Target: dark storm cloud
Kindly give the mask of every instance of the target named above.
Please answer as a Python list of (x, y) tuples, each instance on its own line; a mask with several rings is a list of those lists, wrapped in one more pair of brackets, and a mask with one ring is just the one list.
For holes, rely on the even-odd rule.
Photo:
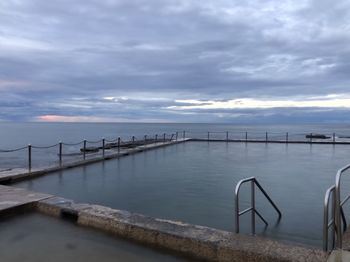
[[(281, 116), (281, 111), (277, 108), (249, 110), (243, 113), (238, 109), (229, 109), (230, 113), (213, 110), (172, 110), (179, 99), (213, 100), (218, 101), (243, 98), (268, 99), (288, 99), (297, 95), (308, 100), (315, 96), (349, 93), (350, 53), (349, 45), (350, 35), (350, 4), (346, 1), (331, 3), (327, 1), (213, 1), (127, 0), (83, 1), (5, 0), (0, 3), (0, 103), (1, 111), (0, 120), (32, 120), (43, 115), (90, 116), (112, 119), (187, 121), (230, 121), (235, 117), (267, 115)], [(305, 109), (285, 110), (301, 118), (316, 111)], [(327, 114), (325, 120), (331, 120), (331, 114)]]

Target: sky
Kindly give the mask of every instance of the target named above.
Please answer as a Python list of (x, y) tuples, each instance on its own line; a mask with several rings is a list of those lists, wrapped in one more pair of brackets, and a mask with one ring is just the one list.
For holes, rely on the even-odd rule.
[(293, 1), (267, 0), (241, 1), (227, 0), (52, 0), (0, 0), (0, 121), (135, 122), (197, 122), (230, 123), (341, 123), (350, 121), (350, 1), (336, 0)]

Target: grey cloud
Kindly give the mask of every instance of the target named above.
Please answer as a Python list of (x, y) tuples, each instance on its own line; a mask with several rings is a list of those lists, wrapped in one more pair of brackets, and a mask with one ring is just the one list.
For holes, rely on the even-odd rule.
[[(215, 111), (188, 112), (185, 116), (167, 109), (177, 99), (212, 99), (221, 100), (248, 97), (268, 97), (313, 96), (349, 92), (350, 52), (348, 48), (350, 7), (347, 1), (339, 1), (330, 5), (328, 1), (297, 2), (293, 1), (225, 1), (221, 0), (193, 1), (147, 0), (112, 1), (47, 1), (41, 0), (23, 1), (1, 1), (0, 6), (0, 80), (24, 82), (23, 86), (15, 86), (10, 89), (0, 89), (0, 95), (10, 99), (0, 105), (3, 110), (0, 119), (29, 120), (44, 114), (85, 115), (109, 116), (118, 115), (134, 119), (153, 116), (176, 121), (180, 119), (203, 119), (219, 121)], [(127, 96), (128, 100), (117, 103), (110, 103), (103, 100), (104, 96)], [(156, 102), (138, 98), (143, 96), (164, 98)], [(89, 107), (81, 107), (75, 98), (82, 98)], [(70, 103), (79, 105), (75, 108), (64, 105)], [(243, 113), (254, 115), (259, 111)], [(306, 109), (302, 109), (305, 115), (310, 114)]]

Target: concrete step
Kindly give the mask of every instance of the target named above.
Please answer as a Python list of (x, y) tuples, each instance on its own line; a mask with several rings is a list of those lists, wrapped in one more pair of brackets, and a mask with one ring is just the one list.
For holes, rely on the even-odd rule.
[(327, 262), (349, 262), (350, 260), (350, 253), (349, 251), (341, 250), (334, 250), (332, 252), (327, 260)]

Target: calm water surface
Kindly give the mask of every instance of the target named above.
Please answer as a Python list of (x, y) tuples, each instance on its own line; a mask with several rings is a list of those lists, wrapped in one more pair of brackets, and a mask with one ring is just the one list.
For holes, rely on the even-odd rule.
[(259, 134), (263, 137), (266, 132), (283, 135), (288, 131), (290, 135), (304, 133), (322, 133), (331, 134), (334, 132), (341, 135), (350, 135), (350, 124), (287, 125), (249, 125), (227, 124), (205, 124), (151, 123), (83, 123), (14, 123), (0, 122), (0, 149), (12, 148), (24, 146), (30, 143), (34, 145), (50, 145), (61, 141), (69, 143), (80, 141), (84, 139), (91, 140), (97, 140), (102, 138), (113, 139), (120, 137), (124, 139), (129, 139), (133, 135), (143, 139), (143, 135), (154, 136), (155, 134), (172, 133), (185, 130), (193, 135), (206, 137), (207, 131), (216, 132), (224, 132), (228, 131), (233, 132), (242, 133), (246, 131), (253, 135)]
[[(336, 170), (350, 162), (350, 146), (343, 145), (273, 144), (259, 144), (204, 142), (188, 142), (109, 161), (72, 169), (16, 184), (16, 186), (27, 188), (31, 190), (46, 192), (83, 202), (96, 203), (119, 209), (124, 209), (156, 217), (172, 219), (232, 231), (234, 223), (233, 210), (234, 187), (239, 180), (251, 176), (256, 176), (262, 185), (266, 189), (283, 212), (282, 222), (275, 226), (277, 215), (257, 192), (257, 208), (271, 222), (266, 232), (257, 217), (259, 234), (279, 239), (320, 246), (322, 237), (322, 223), (323, 201), (326, 189), (333, 184)], [(242, 189), (242, 208), (248, 207), (249, 200), (248, 190)], [(249, 232), (250, 218), (249, 215), (242, 218), (243, 232)], [(344, 187), (350, 187), (349, 183), (344, 179)]]
[[(164, 133), (173, 134), (177, 131), (181, 133), (186, 130), (186, 137), (207, 138), (207, 132), (211, 131), (210, 137), (225, 139), (228, 130), (230, 139), (245, 139), (245, 132), (248, 132), (248, 138), (252, 138), (265, 139), (265, 132), (269, 132), (269, 138), (272, 139), (284, 140), (288, 131), (290, 140), (298, 140), (305, 139), (305, 133), (321, 133), (331, 136), (336, 132), (337, 139), (350, 140), (345, 138), (337, 138), (350, 136), (350, 125), (345, 124), (301, 125), (244, 125), (222, 124), (171, 124), (113, 123), (8, 123), (0, 122), (0, 172), (3, 170), (11, 168), (28, 168), (28, 151), (25, 149), (11, 153), (1, 152), (1, 150), (20, 148), (29, 144), (40, 147), (54, 145), (61, 141), (70, 144), (80, 142), (84, 139), (92, 142), (101, 140), (102, 136), (111, 141), (119, 136), (123, 140), (130, 140), (133, 135), (138, 139), (143, 139), (145, 134), (149, 137), (153, 137), (157, 134), (160, 135)], [(50, 148), (32, 148), (32, 168), (58, 164), (58, 157), (59, 147), (57, 145)], [(63, 154), (67, 155), (77, 153), (83, 145), (82, 144), (76, 145), (63, 145)], [(82, 156), (64, 156), (62, 161), (67, 162), (83, 158)], [(101, 141), (97, 143), (92, 143), (88, 142), (86, 146), (101, 146)]]

